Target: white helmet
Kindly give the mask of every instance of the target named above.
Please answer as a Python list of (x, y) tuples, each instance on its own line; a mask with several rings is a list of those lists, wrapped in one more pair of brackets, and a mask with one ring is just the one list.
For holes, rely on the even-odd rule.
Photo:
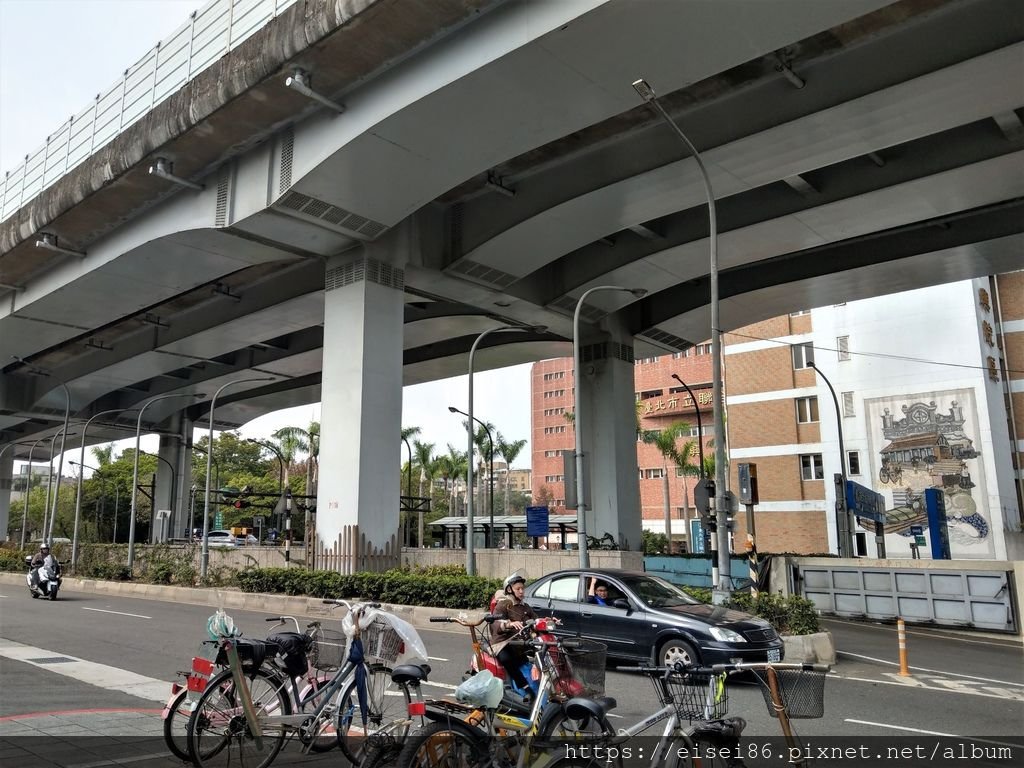
[(507, 577), (503, 583), (503, 588), (504, 592), (508, 593), (510, 589), (514, 584), (519, 583), (525, 584), (526, 578), (518, 573), (514, 573)]

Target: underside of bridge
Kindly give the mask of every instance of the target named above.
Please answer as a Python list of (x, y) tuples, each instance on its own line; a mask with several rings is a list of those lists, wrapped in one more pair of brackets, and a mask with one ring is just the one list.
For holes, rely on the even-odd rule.
[[(478, 370), (568, 354), (573, 310), (581, 293), (602, 283), (644, 288), (648, 294), (598, 293), (583, 311), (589, 339), (613, 327), (630, 338), (637, 358), (686, 348), (710, 337), (707, 203), (695, 160), (630, 85), (643, 76), (704, 158), (717, 199), (722, 325), (725, 331), (785, 312), (1016, 269), (1024, 263), (1024, 8), (1015, 0), (860, 0), (687, 3), (366, 0), (351, 16), (336, 15), (327, 1), (315, 24), (300, 8), (279, 18), (0, 225), (0, 361), (0, 444), (16, 442), (15, 455), (62, 424), (66, 381), (77, 417), (135, 405), (166, 392), (200, 395), (184, 414), (193, 421), (205, 417), (211, 392), (236, 377), (274, 377), (234, 388), (217, 402), (217, 426), (236, 427), (265, 412), (321, 400), (327, 263), (364, 254), (403, 271), (403, 385), (465, 373), (469, 348), (478, 333), (501, 324), (545, 325), (547, 332), (489, 336)], [(312, 73), (314, 88), (347, 108), (340, 115), (283, 86), (296, 67)], [(173, 160), (176, 173), (204, 186), (198, 191), (177, 186), (147, 172), (157, 157)], [(170, 399), (147, 410), (146, 426), (159, 429), (184, 403)], [(81, 256), (38, 248), (42, 232)], [(116, 427), (90, 429), (90, 442), (113, 439)]]

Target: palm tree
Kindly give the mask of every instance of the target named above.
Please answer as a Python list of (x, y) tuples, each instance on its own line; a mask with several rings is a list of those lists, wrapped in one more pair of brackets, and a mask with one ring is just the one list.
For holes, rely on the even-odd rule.
[(96, 460), (101, 468), (111, 464), (114, 460), (114, 446), (112, 443), (104, 445), (91, 447), (91, 451), (93, 456)]
[[(493, 455), (492, 450), (496, 449), (496, 445), (492, 445), (490, 436), (496, 433), (496, 427), (491, 422), (483, 422), (473, 434), (473, 444), (479, 457), (477, 477), (482, 477), (486, 467), (493, 463)], [(481, 500), (480, 509), (484, 510), (485, 506), (482, 501), (484, 494), (484, 487), (480, 484), (479, 496)], [(463, 421), (463, 426), (468, 429), (469, 425), (468, 421)], [(493, 482), (493, 478), (489, 478), (489, 482)]]
[[(665, 532), (668, 539), (668, 553), (671, 554), (672, 547), (671, 524), (671, 509), (669, 491), (669, 478), (667, 462), (670, 458), (675, 466), (685, 474), (690, 466), (689, 461), (696, 449), (696, 444), (692, 441), (688, 441), (681, 446), (677, 444), (679, 438), (692, 432), (690, 425), (684, 421), (674, 421), (663, 430), (640, 430), (642, 442), (655, 445), (663, 457), (663, 487)], [(683, 493), (687, 493), (685, 481)], [(684, 508), (688, 505), (684, 499)]]
[[(420, 470), (418, 497), (423, 498), (423, 483), (432, 481), (432, 473), (434, 460), (432, 455), (434, 444), (414, 441), (413, 446), (413, 455), (415, 462), (419, 464)], [(420, 501), (418, 515), (418, 537), (417, 541), (421, 547), (424, 536), (424, 509)]]
[(509, 509), (509, 474), (513, 463), (521, 452), (525, 447), (527, 443), (526, 439), (515, 440), (510, 442), (506, 441), (502, 435), (498, 433), (497, 440), (496, 453), (502, 457), (506, 463), (506, 471), (504, 481), (504, 514), (510, 514)]
[(282, 446), (289, 442), (292, 446), (292, 458), (296, 452), (307, 452), (306, 484), (305, 495), (312, 495), (317, 482), (318, 472), (318, 461), (320, 437), (320, 423), (312, 420), (306, 430), (299, 427), (284, 427), (274, 432), (273, 437), (277, 439)]

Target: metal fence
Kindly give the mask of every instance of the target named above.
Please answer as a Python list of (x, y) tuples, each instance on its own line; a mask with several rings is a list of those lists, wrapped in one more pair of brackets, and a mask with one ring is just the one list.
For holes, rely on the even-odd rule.
[(6, 219), (141, 118), (164, 99), (240, 44), (298, 0), (212, 0), (207, 5), (193, 13), (187, 22), (153, 48), (140, 60), (125, 70), (123, 77), (109, 88), (98, 94), (94, 102), (70, 118), (47, 137), (43, 147), (27, 156), (21, 165), (5, 173), (0, 201), (0, 221)]

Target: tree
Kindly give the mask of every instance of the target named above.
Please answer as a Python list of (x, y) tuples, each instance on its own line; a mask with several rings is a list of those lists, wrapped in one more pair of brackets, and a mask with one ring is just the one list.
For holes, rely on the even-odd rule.
[[(691, 431), (690, 425), (684, 421), (675, 421), (662, 430), (640, 430), (642, 442), (655, 445), (663, 457), (663, 482), (665, 531), (668, 542), (668, 553), (671, 554), (671, 509), (669, 491), (669, 475), (667, 462), (670, 458), (674, 464), (682, 473), (686, 474), (690, 459), (696, 448), (694, 441), (687, 441), (682, 446), (678, 446), (678, 440), (684, 435), (688, 435)], [(687, 487), (684, 480), (684, 493)]]
[[(313, 420), (305, 430), (299, 427), (283, 427), (274, 432), (273, 436), (283, 445), (287, 442), (292, 446), (293, 455), (298, 452), (305, 452), (307, 456), (305, 493), (310, 494), (315, 487), (318, 475), (318, 462), (320, 438), (320, 423)], [(286, 475), (286, 487), (288, 483)]]
[(504, 481), (504, 513), (509, 515), (509, 474), (512, 468), (512, 464), (525, 447), (527, 443), (526, 439), (515, 440), (510, 442), (505, 440), (499, 432), (497, 438), (496, 453), (502, 457), (506, 463), (506, 471)]

